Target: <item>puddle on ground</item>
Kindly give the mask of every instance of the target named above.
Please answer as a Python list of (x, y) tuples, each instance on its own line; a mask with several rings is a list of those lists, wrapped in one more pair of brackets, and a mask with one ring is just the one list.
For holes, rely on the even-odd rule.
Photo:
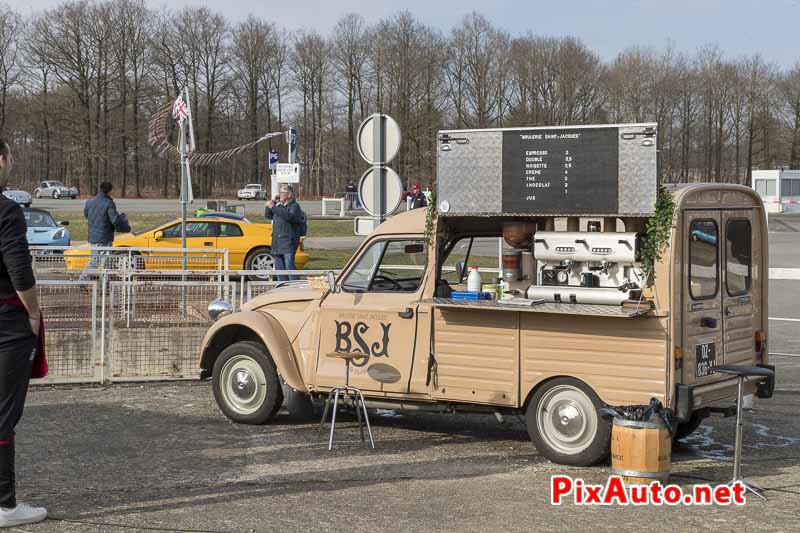
[[(699, 456), (716, 460), (732, 460), (734, 452), (734, 433), (731, 434), (731, 443), (719, 442), (715, 437), (714, 427), (702, 425), (693, 434), (680, 441)], [(745, 445), (745, 449), (764, 450), (762, 449), (782, 448), (800, 444), (800, 438), (778, 435), (772, 432), (768, 426), (761, 424), (747, 424), (743, 430), (755, 433), (755, 442), (751, 442)]]

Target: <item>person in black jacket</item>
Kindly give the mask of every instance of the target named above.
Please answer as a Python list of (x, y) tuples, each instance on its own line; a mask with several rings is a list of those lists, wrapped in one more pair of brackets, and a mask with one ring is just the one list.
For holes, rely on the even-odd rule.
[[(270, 200), (266, 203), (265, 212), (265, 218), (272, 220), (272, 254), (275, 260), (275, 270), (296, 270), (295, 255), (300, 242), (300, 227), (304, 215), (299, 205), (294, 198), (294, 189), (288, 185), (282, 185), (279, 190), (279, 196), (274, 200)], [(295, 275), (280, 275), (276, 277), (280, 281), (295, 280), (299, 277)]]
[[(26, 224), (22, 209), (18, 204), (0, 195), (0, 527), (8, 527), (41, 521), (48, 515), (45, 509), (16, 502), (14, 429), (22, 415), (37, 346), (41, 320), (30, 253), (26, 237)], [(11, 166), (11, 155), (9, 145), (0, 138), (0, 185), (4, 182)]]

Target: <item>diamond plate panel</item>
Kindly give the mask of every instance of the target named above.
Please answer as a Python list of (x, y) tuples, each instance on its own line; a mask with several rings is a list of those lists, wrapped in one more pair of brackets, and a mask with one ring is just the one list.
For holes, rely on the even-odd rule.
[(502, 210), (502, 130), (488, 131), (451, 132), (450, 151), (442, 151), (442, 142), (438, 142), (438, 188), (437, 197), (441, 203), (441, 199), (449, 202), (450, 208), (446, 215), (472, 214), (476, 213), (499, 214)]
[[(619, 214), (632, 216), (641, 215), (649, 215), (653, 213), (656, 198), (657, 180), (657, 145), (656, 138), (652, 136), (653, 146), (643, 146), (644, 137), (637, 136), (631, 140), (619, 139), (619, 185), (618, 206)], [(618, 128), (621, 136), (626, 133), (641, 132), (644, 126), (651, 126), (655, 128), (657, 124), (644, 124)]]

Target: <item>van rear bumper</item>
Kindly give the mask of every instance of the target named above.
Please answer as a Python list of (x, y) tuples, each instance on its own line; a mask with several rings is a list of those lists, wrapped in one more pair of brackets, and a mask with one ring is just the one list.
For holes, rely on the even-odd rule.
[[(732, 378), (705, 385), (676, 385), (676, 390), (674, 402), (675, 417), (680, 420), (688, 420), (694, 411), (704, 408), (711, 407), (727, 401), (735, 401), (737, 393), (737, 378)], [(755, 393), (759, 398), (771, 398), (774, 392), (775, 381), (774, 377), (754, 379), (745, 382), (744, 389), (745, 394)], [(768, 368), (774, 371), (774, 366), (760, 364), (755, 366)]]

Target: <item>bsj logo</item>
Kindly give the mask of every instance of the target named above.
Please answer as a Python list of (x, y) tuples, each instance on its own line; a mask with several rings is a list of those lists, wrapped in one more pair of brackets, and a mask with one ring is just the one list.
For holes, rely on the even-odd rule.
[[(347, 321), (335, 321), (336, 325), (336, 352), (358, 352), (375, 357), (389, 357), (389, 332), (392, 324), (380, 323), (382, 331), (381, 339), (370, 344), (365, 340), (364, 336), (370, 328), (365, 322), (356, 322), (354, 325)], [(369, 361), (366, 357), (359, 360), (355, 360), (351, 363), (355, 366), (363, 366)], [(354, 342), (356, 346), (354, 350)]]

